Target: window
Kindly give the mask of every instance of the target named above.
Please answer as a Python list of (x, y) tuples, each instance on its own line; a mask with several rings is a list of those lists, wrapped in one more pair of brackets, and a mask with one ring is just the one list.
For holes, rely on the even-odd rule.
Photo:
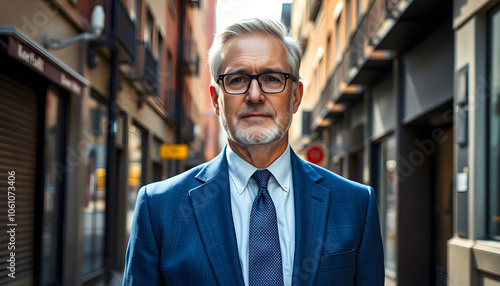
[(139, 37), (140, 19), (140, 0), (131, 0), (131, 5), (132, 9), (130, 14), (131, 18), (135, 25), (136, 36)]
[(174, 18), (175, 20), (176, 16), (176, 13), (174, 0), (168, 0), (168, 5), (169, 11), (173, 19)]
[[(309, 20), (317, 22), (315, 21), (319, 18), (318, 15), (322, 5), (321, 6), (322, 2), (321, 0), (313, 0), (308, 2)], [(315, 24), (316, 26), (316, 23)]]
[(317, 11), (314, 18), (314, 22), (313, 24), (315, 31), (318, 27), (321, 19), (322, 19), (323, 13), (323, 8), (321, 4), (323, 2), (319, 1), (320, 3)]
[(340, 43), (341, 39), (341, 26), (340, 28), (341, 20), (340, 22), (341, 17), (339, 16), (336, 21), (336, 28), (335, 39), (335, 43), (336, 59), (338, 63), (341, 59), (341, 52), (340, 47), (341, 47)]
[(490, 237), (500, 240), (500, 180), (498, 175), (500, 172), (500, 6), (493, 11), (490, 17), (490, 69), (491, 79), (489, 85), (490, 96), (489, 99), (489, 138), (488, 142), (489, 156), (489, 165), (487, 169), (489, 170), (489, 186), (488, 229)]
[(139, 190), (145, 183), (145, 163), (146, 155), (145, 157), (146, 143), (146, 133), (143, 129), (136, 125), (132, 125), (130, 128), (128, 146), (128, 154), (129, 158), (128, 171), (127, 197), (128, 199), (127, 224), (128, 233), (130, 233), (137, 195)]
[(396, 274), (396, 260), (397, 206), (397, 172), (396, 149), (396, 140), (394, 135), (390, 135), (377, 145), (378, 164), (377, 171), (377, 186), (381, 226), (384, 248), (384, 253), (386, 273), (394, 277)]
[(332, 68), (331, 63), (331, 48), (332, 50), (331, 41), (331, 34), (329, 34), (327, 41), (327, 72)]
[(164, 179), (163, 165), (162, 160), (160, 157), (160, 146), (162, 145), (162, 141), (159, 139), (155, 137), (153, 141), (153, 145), (151, 149), (151, 153), (153, 164), (153, 168), (152, 173), (153, 177), (153, 181), (159, 181)]
[(172, 90), (174, 89), (173, 74), (173, 57), (171, 52), (169, 51), (168, 50), (167, 57), (167, 90)]
[(64, 125), (63, 102), (55, 89), (48, 88), (46, 93), (45, 110), (44, 154), (43, 199), (42, 247), (41, 252), (43, 263), (41, 267), (41, 285), (50, 285), (57, 283), (59, 270), (58, 267), (58, 256), (61, 242), (59, 236), (61, 229), (61, 201), (60, 197), (62, 193), (64, 176), (63, 175), (64, 171), (63, 154), (60, 150), (64, 150), (61, 146), (65, 146), (63, 135)]
[(163, 38), (160, 32), (158, 33), (157, 50), (157, 58), (158, 66), (157, 64), (158, 72), (159, 74), (161, 71), (162, 58), (163, 44)]
[(351, 24), (352, 14), (351, 16), (352, 7), (351, 0), (346, 0), (346, 41), (348, 44), (351, 31)]
[(358, 0), (357, 3), (357, 10), (358, 20), (358, 24), (361, 19), (363, 12), (363, 4), (364, 0)]
[(127, 123), (127, 121), (126, 114), (122, 111), (118, 111), (116, 115), (116, 119), (114, 124), (115, 140), (115, 144), (118, 146), (123, 148), (125, 145), (126, 139), (126, 135), (125, 131)]
[(163, 90), (165, 86), (163, 82), (164, 78), (162, 71), (163, 51), (163, 38), (160, 31), (159, 33), (158, 31), (157, 46), (157, 74), (159, 78), (159, 81), (157, 91), (157, 95), (163, 102), (165, 99), (165, 94)]
[(325, 68), (323, 62), (323, 58), (322, 56), (318, 64), (318, 73), (316, 81), (317, 89), (318, 95), (317, 93), (318, 98), (320, 98), (323, 87), (322, 84), (324, 82), (325, 72)]
[(153, 33), (153, 18), (150, 12), (148, 10), (147, 17), (147, 21), (144, 33), (144, 41), (147, 48), (149, 48), (150, 51), (152, 51)]
[(84, 135), (86, 140), (88, 140), (86, 162), (85, 192), (83, 225), (84, 231), (82, 275), (87, 275), (104, 267), (105, 212), (106, 210), (106, 166), (107, 152), (108, 116), (107, 105), (93, 97), (90, 96), (88, 106), (90, 116), (87, 126), (84, 130), (89, 130)]

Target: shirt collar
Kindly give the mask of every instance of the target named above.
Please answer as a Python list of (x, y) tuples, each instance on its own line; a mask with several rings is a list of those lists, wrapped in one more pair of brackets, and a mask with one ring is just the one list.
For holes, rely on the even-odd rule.
[[(229, 174), (234, 183), (239, 194), (240, 194), (245, 190), (249, 180), (253, 174), (258, 169), (243, 159), (236, 153), (228, 145), (226, 149), (226, 157), (228, 162)], [(291, 165), (290, 146), (288, 145), (284, 152), (269, 166), (266, 168), (271, 172), (283, 191), (289, 192), (291, 184)]]

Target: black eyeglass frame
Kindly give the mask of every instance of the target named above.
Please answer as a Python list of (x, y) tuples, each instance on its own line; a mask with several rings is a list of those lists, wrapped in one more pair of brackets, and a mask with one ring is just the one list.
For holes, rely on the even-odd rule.
[[(253, 79), (257, 80), (257, 82), (261, 91), (267, 94), (275, 94), (283, 92), (286, 87), (287, 79), (291, 79), (293, 81), (297, 82), (297, 79), (292, 75), (288, 73), (280, 72), (263, 72), (265, 73), (256, 74), (250, 75), (252, 74), (240, 73), (231, 73), (218, 75), (218, 81), (222, 81), (222, 86), (224, 90), (227, 94), (235, 95), (239, 95), (244, 94), (248, 91), (250, 86)], [(262, 85), (259, 80), (260, 75), (261, 76), (267, 74), (280, 74), (284, 76), (285, 80), (284, 85), (282, 90), (277, 92), (267, 92), (263, 90)], [(251, 79), (250, 80), (245, 91), (236, 93), (232, 93), (227, 91), (224, 84), (224, 77), (225, 77), (230, 75), (243, 75), (247, 76)]]

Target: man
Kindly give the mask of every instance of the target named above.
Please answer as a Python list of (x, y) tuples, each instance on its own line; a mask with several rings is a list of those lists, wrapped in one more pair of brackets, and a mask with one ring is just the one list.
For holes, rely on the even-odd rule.
[(293, 115), (298, 109), (302, 99), (303, 85), (299, 82), (300, 50), (297, 43), (288, 36), (285, 27), (277, 22), (261, 19), (250, 19), (232, 25), (216, 37), (209, 53), (209, 62), (212, 78), (210, 92), (213, 106), (228, 135), (228, 143), (219, 156), (211, 161), (170, 179), (143, 187), (139, 192), (126, 259), (124, 285), (384, 285), (383, 254), (375, 195), (372, 188), (346, 180), (329, 171), (306, 162), (297, 157), (288, 145), (288, 131)]

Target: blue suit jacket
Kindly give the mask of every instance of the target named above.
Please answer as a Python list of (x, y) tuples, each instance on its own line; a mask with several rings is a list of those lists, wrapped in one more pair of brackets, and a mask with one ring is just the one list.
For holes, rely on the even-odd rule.
[[(213, 160), (167, 180), (147, 185), (139, 191), (127, 253), (123, 285), (243, 285), (243, 281), (231, 211), (228, 166), (224, 150)], [(291, 152), (292, 162), (296, 225), (294, 266), (292, 285), (384, 285), (384, 270), (383, 253), (375, 194), (372, 188), (349, 181), (329, 171), (304, 161)]]

